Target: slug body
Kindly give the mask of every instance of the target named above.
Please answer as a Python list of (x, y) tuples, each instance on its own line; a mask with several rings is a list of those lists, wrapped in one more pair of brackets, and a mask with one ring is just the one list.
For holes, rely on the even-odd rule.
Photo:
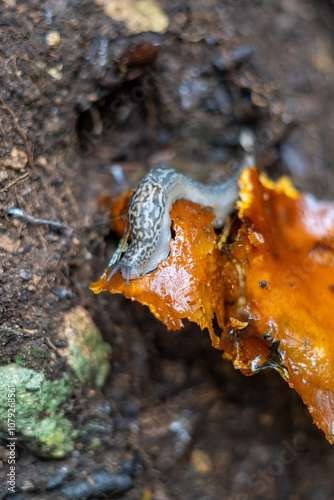
[(202, 205), (212, 207), (216, 215), (216, 220), (222, 222), (231, 210), (238, 197), (238, 190), (237, 181), (245, 165), (240, 165), (229, 178), (216, 185), (205, 185), (195, 181), (171, 168), (165, 167), (158, 167), (147, 173), (140, 182), (130, 198), (128, 215), (131, 238), (130, 245), (121, 259), (116, 265), (112, 267), (107, 282), (119, 269), (126, 281), (137, 278), (156, 269), (160, 262), (167, 258), (170, 252), (171, 230), (170, 211), (175, 201), (183, 198)]

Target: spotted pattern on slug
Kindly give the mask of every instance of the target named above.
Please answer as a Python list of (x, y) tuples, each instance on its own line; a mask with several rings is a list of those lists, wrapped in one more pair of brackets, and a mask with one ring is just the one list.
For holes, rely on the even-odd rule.
[(222, 222), (231, 209), (238, 196), (237, 180), (246, 163), (240, 165), (237, 169), (220, 184), (212, 185), (206, 185), (195, 181), (171, 168), (165, 167), (159, 167), (148, 172), (143, 178), (130, 198), (128, 215), (131, 238), (131, 242), (124, 255), (119, 262), (111, 267), (107, 281), (119, 270), (129, 284), (129, 279), (134, 279), (152, 271), (168, 256), (171, 237), (169, 213), (174, 202), (179, 199), (184, 198), (199, 204), (213, 207), (218, 220)]
[(151, 180), (146, 179), (146, 181), (140, 183), (130, 199), (128, 216), (132, 242), (123, 260), (125, 264), (129, 263), (134, 264), (139, 260), (141, 262), (149, 259), (153, 253), (156, 245), (161, 235), (163, 219), (162, 215), (165, 207), (165, 193), (161, 185)]

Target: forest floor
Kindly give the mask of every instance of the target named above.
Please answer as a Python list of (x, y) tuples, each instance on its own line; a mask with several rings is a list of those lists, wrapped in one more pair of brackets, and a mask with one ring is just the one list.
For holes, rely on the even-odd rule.
[[(115, 22), (94, 1), (42, 3), (30, 0), (23, 3), (7, 1), (0, 11), (1, 51), (0, 132), (2, 165), (0, 172), (0, 367), (13, 363), (42, 373), (48, 381), (60, 380), (65, 370), (71, 381), (71, 393), (61, 407), (77, 432), (72, 453), (60, 459), (49, 458), (30, 442), (18, 439), (16, 464), (17, 500), (100, 497), (93, 487), (84, 494), (80, 488), (94, 471), (101, 474), (102, 493), (111, 477), (120, 479), (117, 497), (126, 500), (328, 500), (334, 497), (334, 450), (314, 424), (300, 398), (274, 370), (265, 370), (253, 377), (244, 377), (210, 345), (209, 334), (188, 323), (182, 331), (169, 332), (141, 305), (106, 293), (95, 296), (88, 286), (100, 277), (117, 244), (117, 235), (110, 231), (107, 207), (101, 201), (127, 187), (134, 187), (147, 168), (165, 162), (205, 182), (217, 179), (224, 164), (241, 159), (240, 132), (247, 130), (254, 135), (257, 165), (274, 178), (288, 173), (297, 187), (324, 199), (333, 199), (334, 187), (334, 4), (328, 0), (228, 0), (223, 2), (191, 0), (183, 2), (161, 0), (157, 2), (170, 19), (167, 34), (146, 33), (130, 37), (126, 27)], [(105, 385), (99, 390), (90, 379), (82, 385), (66, 363), (61, 327), (65, 314), (82, 305), (112, 348), (111, 370)], [(8, 496), (6, 481), (8, 451), (4, 436), (1, 451), (0, 499)], [(30, 216), (55, 222), (47, 224), (15, 215), (17, 207)], [(118, 182), (116, 165), (121, 165), (123, 178)]]

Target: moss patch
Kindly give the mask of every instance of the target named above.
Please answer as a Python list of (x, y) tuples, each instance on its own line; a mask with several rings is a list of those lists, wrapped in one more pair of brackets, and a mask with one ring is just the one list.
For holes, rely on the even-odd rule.
[[(44, 375), (27, 368), (15, 364), (0, 367), (0, 425), (3, 431), (7, 434), (8, 426), (8, 394), (15, 395), (15, 428), (37, 451), (43, 455), (57, 458), (62, 458), (74, 449), (72, 428), (70, 423), (65, 417), (63, 411), (59, 410), (59, 406), (65, 401), (70, 389), (66, 374), (62, 379), (51, 382), (46, 380)], [(8, 387), (15, 387), (15, 391), (10, 392)]]
[(42, 345), (40, 346), (31, 348), (27, 350), (26, 348), (21, 349), (20, 353), (16, 356), (15, 360), (16, 364), (30, 369), (35, 370), (41, 371), (47, 364), (51, 362), (50, 352), (46, 345)]
[(85, 382), (90, 378), (92, 378), (95, 386), (101, 388), (104, 384), (110, 370), (110, 362), (111, 346), (105, 342), (103, 340), (100, 332), (85, 309), (79, 306), (65, 315), (63, 329), (61, 334), (65, 339), (68, 345), (67, 349), (61, 350), (62, 354), (67, 356), (67, 362), (75, 372), (81, 383)]

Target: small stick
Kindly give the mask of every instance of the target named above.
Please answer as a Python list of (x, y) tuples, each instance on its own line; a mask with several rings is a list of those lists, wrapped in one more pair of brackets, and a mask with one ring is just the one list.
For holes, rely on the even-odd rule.
[(19, 208), (14, 208), (8, 211), (9, 216), (10, 215), (16, 215), (27, 220), (28, 222), (36, 224), (45, 224), (56, 228), (67, 229), (71, 232), (74, 230), (71, 227), (66, 224), (62, 223), (58, 221), (54, 221), (38, 218), (36, 218), (24, 212)]
[(29, 176), (29, 172), (27, 172), (15, 180), (12, 181), (7, 184), (7, 186), (6, 186), (0, 190), (0, 193), (2, 193), (9, 190), (9, 189), (17, 183), (21, 181), (27, 177)]
[(27, 152), (28, 158), (28, 162), (34, 170), (36, 172), (36, 168), (33, 159), (33, 151), (28, 139), (26, 130), (21, 127), (18, 120), (15, 115), (14, 111), (10, 108), (2, 98), (0, 95), (0, 103), (7, 111), (12, 117), (14, 121), (16, 129), (22, 138), (25, 144)]
[(57, 357), (61, 358), (64, 357), (60, 354), (58, 349), (57, 348), (51, 341), (48, 337), (44, 336), (44, 343), (56, 353)]

